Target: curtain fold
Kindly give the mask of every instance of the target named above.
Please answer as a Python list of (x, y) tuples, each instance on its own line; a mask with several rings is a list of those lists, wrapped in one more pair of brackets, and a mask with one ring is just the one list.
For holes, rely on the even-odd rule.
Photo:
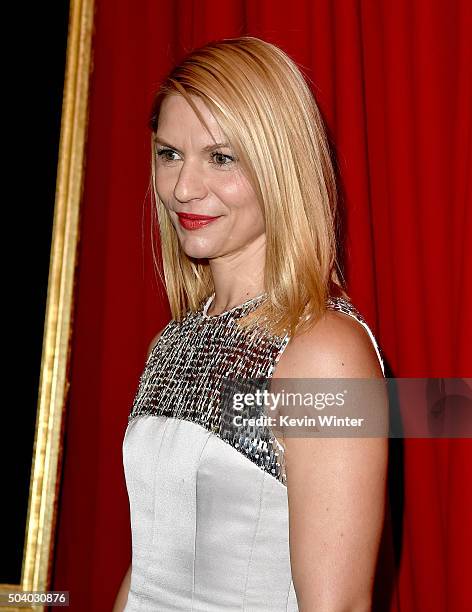
[[(160, 80), (185, 52), (212, 39), (250, 34), (278, 44), (293, 57), (309, 80), (324, 117), (335, 153), (342, 195), (345, 270), (351, 296), (377, 335), (392, 377), (471, 377), (472, 313), (471, 217), (472, 3), (467, 0), (361, 1), (295, 0), (288, 4), (237, 0), (223, 4), (208, 0), (164, 1), (96, 0), (94, 51), (73, 348), (70, 399), (67, 413), (62, 481), (58, 513), (56, 550), (51, 589), (70, 591), (71, 612), (109, 610), (130, 559), (129, 512), (122, 465), (121, 447), (126, 421), (151, 338), (171, 317), (163, 289), (153, 270), (151, 242), (150, 145), (147, 122), (152, 96)], [(376, 585), (375, 612), (465, 612), (472, 609), (472, 599), (468, 576), (471, 568), (472, 447), (469, 439), (391, 440), (389, 524), (385, 532)]]

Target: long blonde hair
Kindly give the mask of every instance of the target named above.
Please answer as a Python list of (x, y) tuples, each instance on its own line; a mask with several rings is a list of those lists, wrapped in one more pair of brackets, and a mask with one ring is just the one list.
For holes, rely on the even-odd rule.
[(179, 65), (173, 68), (160, 87), (153, 102), (150, 120), (152, 135), (152, 185), (157, 211), (162, 252), (163, 277), (156, 261), (157, 268), (166, 288), (173, 318), (180, 321), (188, 310), (196, 310), (214, 289), (208, 261), (190, 258), (183, 251), (167, 211), (157, 192), (155, 178), (156, 153), (153, 138), (157, 130), (160, 106), (167, 95), (183, 95), (206, 129), (211, 132), (190, 96), (197, 96), (205, 103), (230, 143), (257, 196), (265, 220), (266, 252), (264, 279), (268, 299), (254, 312), (240, 321), (242, 327), (265, 320), (273, 334), (294, 333), (311, 327), (326, 309), (326, 298), (331, 295), (347, 295), (337, 259), (336, 230), (337, 189), (326, 133), (321, 116), (311, 90), (294, 61), (277, 46), (252, 36), (212, 41), (187, 55)]

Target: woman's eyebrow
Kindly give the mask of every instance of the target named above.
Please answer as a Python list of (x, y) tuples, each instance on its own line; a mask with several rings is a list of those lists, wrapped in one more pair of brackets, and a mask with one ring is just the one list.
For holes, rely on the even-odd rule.
[[(209, 152), (219, 148), (227, 147), (230, 148), (230, 144), (227, 142), (220, 142), (222, 143), (217, 143), (206, 146), (202, 148), (202, 152)], [(168, 147), (180, 153), (183, 153), (179, 149), (156, 136), (155, 136), (154, 140), (155, 142)]]

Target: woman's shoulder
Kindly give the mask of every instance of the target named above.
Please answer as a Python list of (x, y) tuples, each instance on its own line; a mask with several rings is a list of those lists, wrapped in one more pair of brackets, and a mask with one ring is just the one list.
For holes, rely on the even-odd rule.
[(349, 300), (337, 297), (328, 299), (326, 310), (320, 319), (307, 330), (293, 336), (287, 346), (279, 362), (275, 377), (282, 378), (359, 378), (382, 377), (384, 369), (383, 362), (377, 342), (370, 328), (361, 314)]
[(157, 333), (152, 339), (149, 345), (147, 353), (147, 357), (149, 358), (149, 357), (156, 345), (165, 327), (164, 325)]

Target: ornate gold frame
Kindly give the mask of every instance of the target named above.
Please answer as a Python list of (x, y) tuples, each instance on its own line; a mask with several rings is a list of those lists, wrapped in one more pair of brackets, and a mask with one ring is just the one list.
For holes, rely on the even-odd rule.
[[(41, 367), (27, 518), (21, 584), (0, 584), (0, 593), (49, 590), (53, 556), (57, 498), (61, 457), (63, 418), (70, 384), (68, 377), (74, 302), (74, 287), (84, 170), (84, 153), (87, 131), (89, 78), (92, 65), (92, 41), (94, 17), (94, 0), (70, 0), (66, 64), (56, 185), (54, 213)], [(44, 604), (32, 607), (0, 607), (0, 611), (44, 610)]]

